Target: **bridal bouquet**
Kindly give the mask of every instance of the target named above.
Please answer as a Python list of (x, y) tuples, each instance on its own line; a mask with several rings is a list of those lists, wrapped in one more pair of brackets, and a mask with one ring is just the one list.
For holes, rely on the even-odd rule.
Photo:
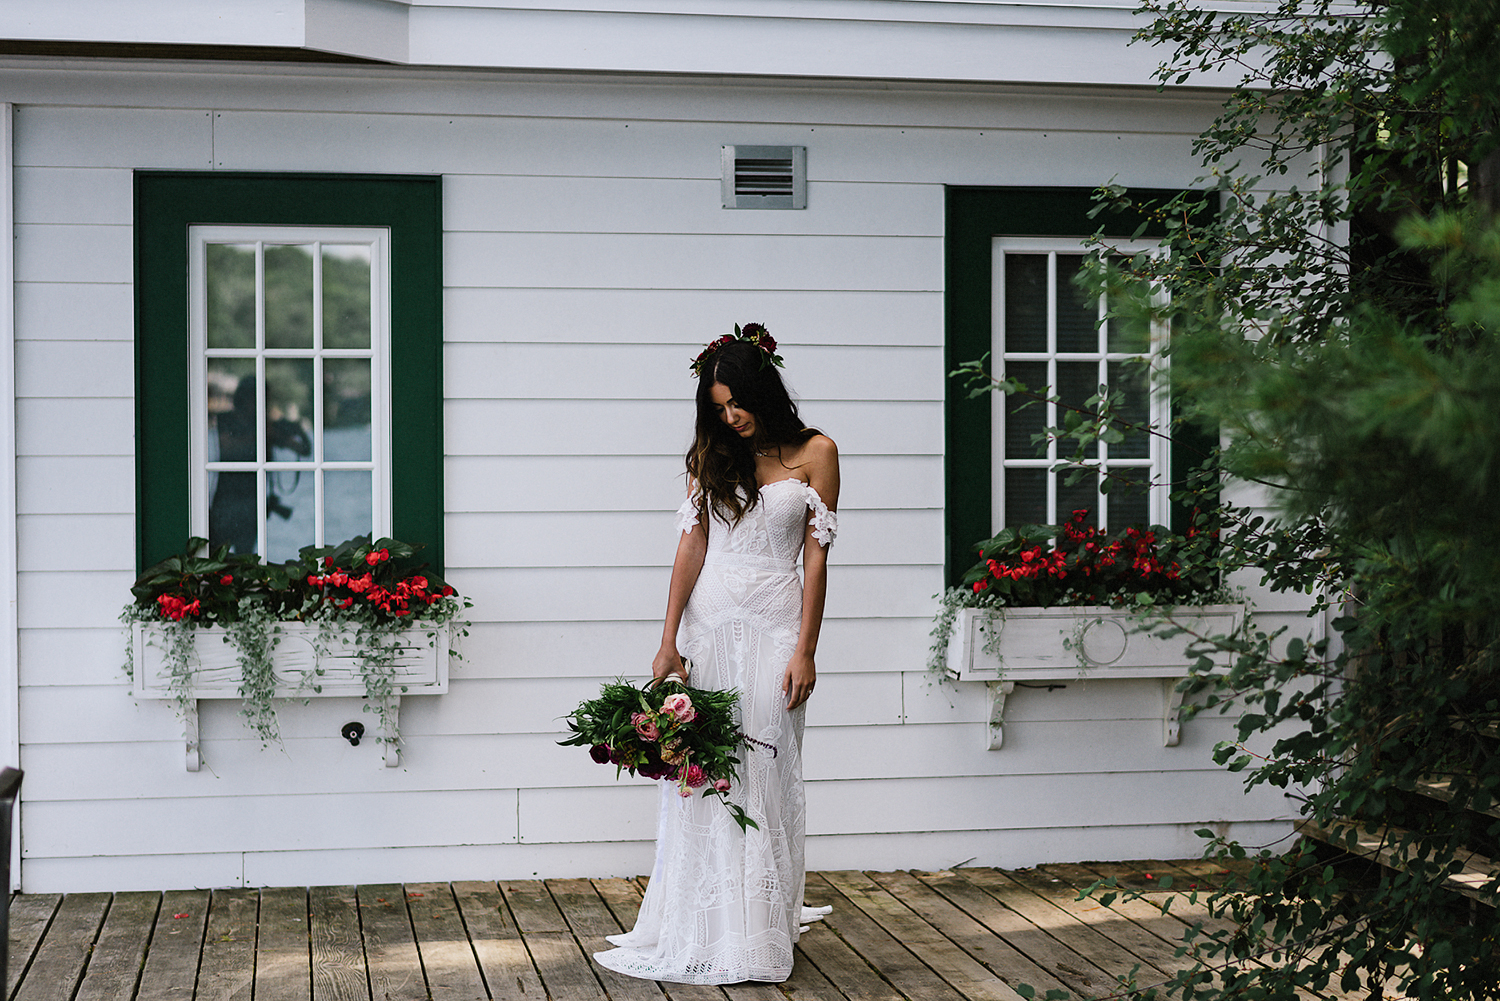
[(733, 755), (741, 742), (749, 739), (739, 732), (733, 716), (738, 692), (693, 689), (672, 678), (658, 685), (635, 686), (619, 678), (604, 685), (599, 697), (582, 702), (567, 718), (572, 736), (558, 743), (564, 746), (588, 746), (594, 762), (615, 765), (618, 773), (626, 770), (644, 777), (675, 782), (685, 799), (701, 789), (701, 796), (718, 796), (742, 829), (759, 826), (725, 795), (736, 777), (738, 758)]

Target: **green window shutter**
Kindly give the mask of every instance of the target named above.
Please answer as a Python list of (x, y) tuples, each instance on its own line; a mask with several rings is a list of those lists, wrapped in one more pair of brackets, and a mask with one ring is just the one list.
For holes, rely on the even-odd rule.
[[(1084, 238), (1103, 228), (1104, 235), (1124, 239), (1132, 236), (1142, 220), (1138, 214), (1106, 213), (1091, 219), (1093, 188), (962, 187), (952, 185), (945, 190), (945, 374), (964, 362), (978, 359), (991, 349), (992, 240), (995, 236)], [(973, 562), (972, 546), (992, 535), (990, 522), (992, 473), (990, 408), (993, 394), (971, 399), (955, 379), (945, 381), (945, 580), (955, 585)], [(1178, 193), (1172, 191), (1132, 190), (1137, 200), (1164, 200)], [(1142, 236), (1159, 238), (1166, 232), (1160, 225), (1150, 225)], [(1174, 449), (1172, 476), (1179, 476), (1177, 453)]]
[(429, 176), (136, 171), (135, 178), (137, 565), (139, 570), (179, 550), (189, 534), (189, 402), (188, 227), (194, 225), (306, 225), (387, 227), (391, 232), (392, 525), (394, 538), (426, 545), (425, 555), (440, 572), (443, 567), (442, 300), (441, 178)]

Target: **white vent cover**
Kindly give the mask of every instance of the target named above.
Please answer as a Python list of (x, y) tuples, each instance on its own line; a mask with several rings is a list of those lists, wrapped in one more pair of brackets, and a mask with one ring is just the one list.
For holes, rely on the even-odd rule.
[(726, 145), (721, 148), (721, 187), (723, 208), (806, 209), (806, 148), (798, 146), (764, 146)]

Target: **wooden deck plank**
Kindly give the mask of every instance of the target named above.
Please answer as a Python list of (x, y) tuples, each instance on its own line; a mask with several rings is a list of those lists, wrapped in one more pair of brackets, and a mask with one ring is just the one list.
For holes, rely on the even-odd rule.
[(408, 907), (412, 920), (416, 943), (433, 1001), (488, 1001), (488, 996), (475, 953), (471, 945), (450, 883), (419, 883), (406, 885)]
[[(603, 936), (622, 932), (622, 923), (598, 892), (592, 882), (586, 879), (555, 879), (546, 881), (546, 885), (583, 951), (591, 960), (594, 953), (612, 948)], [(613, 1001), (662, 1001), (664, 986), (652, 981), (626, 976), (594, 964), (594, 972)], [(677, 988), (687, 985), (670, 985), (665, 988), (675, 1000), (679, 997)], [(632, 893), (633, 884), (620, 884), (626, 893)], [(722, 991), (714, 991), (713, 995), (719, 1001), (725, 999)], [(688, 999), (685, 992), (681, 1001)], [(631, 910), (638, 909), (638, 902)]]
[[(638, 881), (622, 879), (593, 879), (592, 883), (596, 892), (608, 907), (622, 930), (634, 927), (642, 897), (642, 887)], [(755, 982), (724, 985), (719, 990), (732, 1001), (784, 1001), (790, 992), (782, 990), (797, 979), (798, 964), (794, 958), (793, 979), (781, 985)], [(793, 996), (806, 997), (810, 1001), (842, 1001), (842, 996), (833, 990), (809, 962), (801, 963), (806, 972), (806, 988), (803, 994)], [(676, 999), (680, 985), (665, 984), (664, 989)], [(821, 979), (823, 987), (817, 988), (817, 981)]]
[(1033, 886), (1031, 880), (1024, 880), (1013, 874), (994, 869), (976, 869), (965, 872), (966, 877), (1055, 938), (1090, 960), (1092, 964), (1114, 978), (1129, 977), (1134, 967), (1141, 966), (1134, 976), (1139, 983), (1155, 983), (1170, 976), (1176, 965), (1170, 965), (1163, 969), (1117, 943), (1095, 924), (1110, 925), (1111, 912), (1101, 909), (1084, 915), (1058, 906)]
[(161, 892), (145, 892), (122, 892), (115, 895), (95, 945), (84, 978), (73, 1001), (133, 1001), (152, 929), (162, 900)]
[(455, 898), (489, 994), (496, 1001), (545, 1001), (545, 992), (527, 949), (495, 882), (466, 881), (452, 883)]
[(372, 1001), (355, 889), (351, 886), (311, 887), (308, 892), (312, 990), (314, 1001)]
[(70, 1001), (82, 978), (93, 944), (103, 922), (111, 897), (109, 893), (77, 893), (65, 895), (36, 952), (32, 963), (14, 996), (20, 1001)]
[(1097, 997), (1111, 992), (1112, 978), (1085, 958), (967, 879), (960, 871), (918, 874), (919, 878), (1003, 939), (1061, 983), (1069, 992), (1082, 997)]
[(356, 887), (371, 994), (374, 1001), (427, 1001), (428, 991), (416, 945), (404, 887), (399, 884), (370, 884)]
[(594, 972), (591, 957), (585, 955), (542, 881), (502, 881), (501, 890), (523, 935), (550, 1001), (603, 1001), (607, 996)]
[(936, 974), (969, 1001), (1017, 1001), (1021, 997), (1002, 980), (893, 896), (888, 890), (863, 873), (830, 872), (822, 874), (847, 899), (862, 911), (892, 938), (913, 952)]
[(910, 873), (893, 872), (872, 874), (873, 879), (888, 890), (923, 920), (992, 972), (1011, 988), (1024, 983), (1035, 987), (1040, 996), (1049, 990), (1068, 990), (1047, 971), (1033, 962), (1013, 946)]
[[(1190, 899), (1195, 891), (1160, 890), (1162, 877), (1170, 872), (1170, 866), (1154, 859), (1143, 862), (1102, 863), (1092, 862), (1076, 867), (1081, 880), (1089, 876), (1115, 878), (1118, 885), (1144, 893), (1144, 897), (1132, 900), (1121, 897), (1109, 906), (1144, 929), (1158, 936), (1175, 954), (1178, 949), (1188, 950), (1185, 933), (1195, 924), (1201, 923), (1204, 931), (1233, 933), (1235, 926), (1231, 921), (1213, 916), (1201, 898), (1195, 902)], [(1221, 955), (1208, 956), (1205, 950), (1209, 939), (1200, 937), (1191, 954), (1185, 951), (1174, 968), (1186, 967), (1194, 956), (1201, 956), (1206, 966), (1218, 972), (1239, 968), (1244, 964), (1227, 960)], [(1048, 866), (1065, 879), (1076, 869), (1071, 866)], [(1174, 874), (1173, 888), (1178, 884)]]
[[(781, 985), (761, 982), (745, 982), (747, 983), (723, 985), (724, 994), (731, 1001), (784, 1001), (787, 996), (781, 989)], [(797, 963), (794, 957), (794, 970)]]
[[(809, 931), (801, 936), (797, 947), (805, 958), (850, 1001), (891, 1001), (902, 998), (900, 994), (873, 969), (834, 930), (831, 916), (809, 926)], [(809, 906), (853, 907), (828, 884), (814, 881), (810, 873), (805, 896)]]
[[(846, 996), (826, 977), (812, 960), (804, 954), (800, 941), (794, 949), (794, 965), (789, 979), (774, 987), (780, 994), (795, 1001), (846, 1001)], [(732, 1001), (742, 1001), (736, 992), (741, 985), (735, 985), (726, 989)]]
[[(1085, 920), (1154, 969), (1170, 974), (1183, 965), (1184, 960), (1176, 955), (1175, 949), (1181, 942), (1174, 943), (1144, 927), (1116, 908), (1106, 907), (1098, 902), (1097, 896), (1076, 900), (1078, 892), (1096, 879), (1096, 874), (1080, 867), (1066, 875), (1058, 872), (1059, 867), (1048, 865), (1036, 870), (1037, 878), (1027, 881), (1034, 891), (1045, 894), (1057, 905)], [(1044, 880), (1056, 880), (1053, 891)], [(1161, 918), (1160, 909), (1155, 909), (1155, 917)], [(1182, 925), (1177, 925), (1177, 935), (1181, 935)]]
[(254, 996), (258, 999), (273, 998), (277, 1001), (312, 1001), (312, 974), (308, 891), (301, 887), (291, 888), (268, 888), (260, 891), (260, 909), (254, 982)]
[(210, 893), (205, 890), (165, 891), (153, 928), (136, 997), (137, 1001), (180, 1001), (193, 995), (200, 962), (209, 908)]
[(253, 991), (259, 896), (258, 891), (247, 889), (228, 889), (212, 891), (195, 1001), (250, 1001)]
[(8, 968), (6, 982), (8, 993), (13, 996), (63, 898), (61, 894), (14, 894), (10, 902), (8, 933)]
[(570, 931), (566, 921), (542, 880), (502, 881), (499, 885), (511, 913), (523, 937), (535, 933), (557, 933)]

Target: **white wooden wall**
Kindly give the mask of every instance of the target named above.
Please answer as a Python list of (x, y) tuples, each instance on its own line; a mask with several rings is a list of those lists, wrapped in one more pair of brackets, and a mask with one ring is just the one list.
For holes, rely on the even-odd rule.
[[(1230, 723), (1206, 717), (1186, 725), (1181, 747), (1162, 748), (1156, 682), (1098, 681), (1012, 696), (1003, 752), (985, 751), (983, 686), (935, 686), (924, 670), (933, 597), (942, 585), (943, 185), (1187, 184), (1196, 174), (1188, 146), (1212, 105), (1136, 92), (524, 77), (348, 68), (100, 64), (66, 71), (35, 60), (0, 64), (14, 112), (21, 762), (27, 772), (23, 818), (24, 888), (43, 891), (633, 873), (650, 868), (654, 783), (615, 780), (579, 750), (556, 748), (563, 714), (614, 674), (643, 675), (659, 634), (694, 386), (686, 366), (701, 344), (738, 321), (763, 321), (780, 341), (805, 417), (837, 439), (844, 458), (842, 520), (806, 743), (811, 867), (892, 868), (1197, 854), (1193, 829), (1207, 825), (1269, 842), (1293, 811), (1276, 790), (1248, 796), (1208, 758)], [(449, 695), (406, 699), (404, 767), (387, 771), (372, 743), (351, 749), (336, 733), (360, 703), (326, 699), (281, 710), (285, 748), (262, 751), (227, 703), (204, 704), (205, 771), (184, 772), (179, 724), (170, 705), (130, 698), (116, 617), (133, 576), (132, 168), (442, 173), (445, 192), (447, 551), (452, 582), (475, 599), (474, 628)], [(807, 145), (810, 180), (807, 211), (725, 211), (718, 206), (721, 143)]]

